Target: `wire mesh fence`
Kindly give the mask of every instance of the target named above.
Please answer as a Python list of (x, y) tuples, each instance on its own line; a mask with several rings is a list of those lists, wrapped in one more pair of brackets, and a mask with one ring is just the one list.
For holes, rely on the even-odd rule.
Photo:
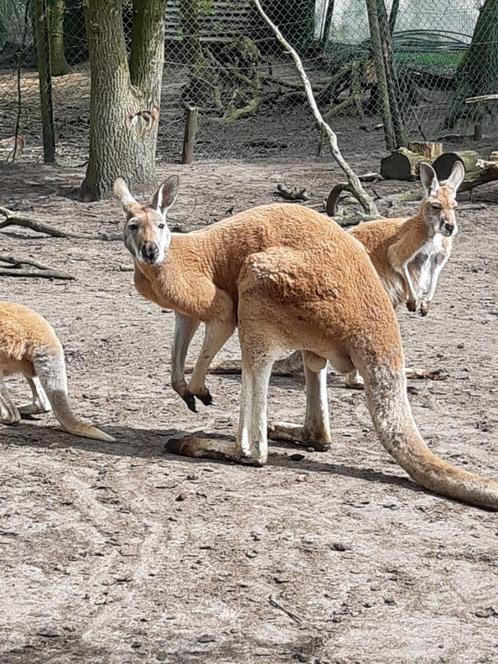
[[(314, 127), (299, 80), (291, 62), (249, 0), (165, 0), (164, 68), (158, 158), (176, 161), (181, 153), (187, 105), (199, 107), (199, 129), (196, 145), (196, 158), (261, 158), (279, 156), (313, 157), (318, 153), (320, 137)], [(378, 8), (382, 6), (388, 19), (398, 107), (409, 136), (431, 140), (449, 131), (472, 132), (475, 123), (494, 124), (498, 107), (494, 102), (465, 105), (467, 97), (498, 92), (498, 0), (387, 0), (375, 0)], [(378, 80), (372, 50), (366, 0), (264, 0), (265, 10), (301, 55), (324, 116), (337, 126), (372, 127), (382, 122)], [(16, 128), (25, 146), (23, 158), (41, 159), (42, 147), (34, 10), (37, 0), (0, 0), (0, 157), (9, 157)], [(82, 0), (45, 0), (46, 11), (50, 12), (50, 52), (54, 118), (58, 160), (74, 163), (86, 159), (88, 139), (90, 82), (87, 41)], [(133, 9), (132, 0), (122, 0), (124, 38), (129, 45), (132, 37)]]

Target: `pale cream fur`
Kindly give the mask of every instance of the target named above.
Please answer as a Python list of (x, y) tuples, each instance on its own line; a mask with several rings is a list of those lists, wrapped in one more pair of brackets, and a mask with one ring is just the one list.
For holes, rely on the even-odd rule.
[[(362, 244), (332, 221), (305, 207), (281, 204), (258, 207), (194, 233), (166, 237), (162, 225), (168, 206), (173, 202), (177, 182), (164, 183), (149, 206), (144, 207), (133, 201), (122, 179), (114, 186), (124, 205), (126, 217), (125, 242), (135, 258), (135, 284), (142, 295), (164, 307), (175, 309), (179, 322), (172, 373), (176, 388), (185, 399), (196, 394), (205, 399), (208, 393), (202, 381), (209, 362), (238, 322), (242, 356), (242, 387), (238, 436), (235, 443), (189, 436), (170, 441), (169, 450), (191, 456), (229, 459), (262, 466), (267, 460), (267, 390), (274, 358), (284, 350), (302, 349), (306, 372), (308, 404), (300, 438), (322, 450), (331, 444), (325, 383), (326, 360), (340, 372), (359, 371), (364, 379), (368, 404), (375, 427), (383, 446), (417, 482), (435, 492), (492, 509), (498, 509), (498, 483), (456, 468), (438, 458), (427, 448), (414, 423), (407, 398), (403, 354), (398, 324), (390, 301)], [(206, 322), (207, 341), (189, 387), (184, 380), (185, 352), (199, 321)]]
[[(106, 441), (115, 440), (97, 428), (78, 419), (70, 409), (67, 393), (67, 382), (63, 349), (53, 329), (45, 319), (33, 311), (19, 304), (4, 301), (0, 301), (0, 422), (7, 424), (15, 424), (20, 421), (22, 414), (29, 415), (47, 412), (52, 409), (60, 424), (69, 432), (79, 436)], [(14, 404), (3, 378), (14, 374), (22, 374), (26, 379), (32, 391), (32, 403), (18, 408)]]

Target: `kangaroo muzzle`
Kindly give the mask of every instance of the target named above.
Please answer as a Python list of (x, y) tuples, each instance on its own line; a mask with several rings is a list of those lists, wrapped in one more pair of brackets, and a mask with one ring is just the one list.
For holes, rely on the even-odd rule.
[(446, 236), (452, 236), (455, 230), (455, 226), (454, 222), (446, 221), (442, 221), (440, 225), (440, 230), (442, 234)]
[(141, 249), (141, 256), (144, 261), (153, 265), (157, 260), (159, 256), (159, 248), (156, 243), (152, 242), (145, 242)]

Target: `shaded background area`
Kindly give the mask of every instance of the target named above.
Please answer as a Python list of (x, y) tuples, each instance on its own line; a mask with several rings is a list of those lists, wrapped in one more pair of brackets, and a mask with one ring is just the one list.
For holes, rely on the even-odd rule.
[[(200, 109), (196, 159), (243, 157), (249, 161), (267, 158), (304, 156), (315, 159), (320, 153), (320, 141), (292, 65), (248, 0), (167, 0), (165, 15), (165, 59), (158, 159), (174, 162), (180, 158), (185, 120), (185, 106), (193, 101)], [(487, 132), (495, 130), (498, 104), (464, 105), (465, 97), (496, 92), (498, 85), (498, 0), (476, 3), (463, 0), (396, 0), (385, 5), (392, 23), (392, 49), (398, 89), (398, 104), (411, 139), (436, 139), (455, 132), (471, 135), (477, 118)], [(269, 0), (263, 5), (301, 55), (312, 80), (321, 109), (334, 126), (373, 130), (380, 121), (380, 104), (370, 42), (365, 0)], [(32, 25), (33, 8), (21, 0), (0, 0), (0, 140), (12, 137), (20, 110), (19, 132), (27, 144), (23, 159), (38, 160), (41, 154), (39, 95)], [(58, 162), (73, 165), (87, 158), (90, 83), (82, 0), (58, 0), (54, 3), (62, 11), (59, 27), (60, 44), (52, 50), (53, 73), (65, 72), (52, 77), (54, 114)], [(123, 17), (128, 43), (131, 39), (132, 5), (124, 2)], [(465, 64), (473, 37), (473, 47), (478, 57)], [(477, 30), (480, 6), (484, 4), (487, 13)], [(9, 149), (0, 145), (0, 157), (9, 155)], [(54, 62), (56, 48), (64, 64)]]

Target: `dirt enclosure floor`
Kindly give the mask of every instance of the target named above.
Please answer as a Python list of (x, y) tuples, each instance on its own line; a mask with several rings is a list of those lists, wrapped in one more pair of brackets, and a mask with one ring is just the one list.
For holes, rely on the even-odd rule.
[[(192, 415), (168, 385), (173, 316), (139, 298), (132, 285), (131, 258), (120, 241), (109, 241), (122, 227), (121, 213), (114, 201), (81, 205), (67, 196), (83, 177), (81, 171), (25, 166), (2, 170), (1, 203), (66, 229), (96, 235), (96, 240), (49, 239), (20, 229), (0, 232), (1, 253), (28, 256), (76, 275), (76, 282), (0, 278), (1, 297), (34, 307), (52, 322), (65, 346), (74, 409), (118, 438), (114, 445), (84, 440), (62, 433), (51, 415), (0, 429), (0, 661), (4, 664), (89, 662), (93, 664), (184, 663), (377, 663), (423, 662), (494, 663), (498, 661), (498, 521), (496, 515), (439, 498), (417, 488), (376, 442), (362, 392), (345, 390), (331, 378), (329, 392), (334, 435), (333, 448), (325, 454), (273, 443), (268, 467), (261, 469), (177, 457), (164, 452), (168, 432), (182, 430), (234, 434), (238, 418), (239, 380), (237, 376), (210, 376), (214, 404)], [(421, 433), (436, 453), (460, 465), (498, 479), (498, 398), (497, 371), (498, 188), (486, 187), (460, 206), (460, 233), (428, 318), (422, 319), (403, 311), (399, 315), (409, 365), (442, 370), (445, 381), (410, 381), (410, 399)], [(272, 201), (276, 183), (303, 184), (319, 199), (338, 179), (337, 172), (324, 164), (299, 162), (249, 165), (238, 162), (205, 162), (190, 167), (160, 166), (160, 174), (180, 173), (181, 193), (171, 221), (194, 228), (255, 204)], [(300, 420), (304, 412), (304, 381), (275, 377), (270, 390), (270, 419)], [(27, 398), (27, 386), (14, 379), (9, 384), (20, 400)], [(235, 336), (221, 354), (228, 359), (239, 356)], [(359, 155), (355, 164), (365, 171), (379, 160)], [(396, 191), (397, 183), (380, 183), (375, 189), (384, 193)]]

